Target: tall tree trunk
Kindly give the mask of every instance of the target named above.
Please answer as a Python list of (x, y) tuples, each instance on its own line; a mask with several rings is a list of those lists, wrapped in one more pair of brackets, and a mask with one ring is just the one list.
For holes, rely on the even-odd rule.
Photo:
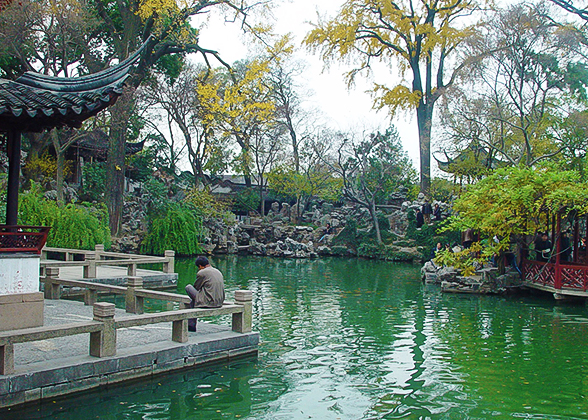
[(417, 121), (419, 137), (420, 161), (421, 191), (426, 195), (428, 195), (430, 191), (431, 179), (431, 131), (433, 111), (433, 104), (426, 104), (421, 102), (417, 108)]
[(45, 150), (49, 144), (47, 140), (47, 132), (41, 133), (27, 133), (26, 137), (29, 143), (29, 149), (27, 157), (27, 162), (33, 160), (38, 159)]
[(134, 94), (136, 88), (132, 87), (127, 87), (116, 103), (110, 108), (111, 118), (111, 123), (109, 137), (109, 144), (107, 162), (106, 184), (107, 186), (106, 191), (107, 205), (109, 212), (109, 222), (111, 234), (118, 237), (122, 223), (122, 213), (124, 198), (125, 164), (125, 155), (126, 135), (129, 119), (133, 108)]
[(292, 144), (295, 170), (298, 174), (300, 171), (300, 161), (298, 143), (297, 135), (292, 121), (289, 113), (286, 113), (286, 119), (287, 123), (286, 123), (290, 136)]
[(376, 233), (376, 238), (379, 245), (383, 244), (382, 238), (381, 237), (381, 233), (379, 224), (376, 211), (376, 205), (374, 200), (372, 200), (369, 204), (369, 211), (372, 218), (372, 219)]
[(241, 148), (241, 156), (243, 168), (243, 172), (245, 184), (247, 188), (252, 188), (252, 182), (249, 164), (249, 155), (250, 149), (249, 140), (240, 135), (235, 135), (237, 142)]
[(259, 187), (260, 203), (261, 215), (262, 217), (265, 216), (265, 201), (263, 183), (263, 179), (264, 178), (260, 177)]
[(51, 140), (55, 150), (56, 156), (56, 184), (57, 200), (60, 205), (64, 203), (64, 194), (63, 190), (64, 176), (65, 156), (65, 152), (62, 147), (59, 138), (60, 133), (54, 127), (50, 133)]

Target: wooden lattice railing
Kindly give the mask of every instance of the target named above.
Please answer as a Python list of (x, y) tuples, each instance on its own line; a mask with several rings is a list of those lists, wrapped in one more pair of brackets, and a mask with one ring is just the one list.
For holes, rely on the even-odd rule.
[(562, 289), (584, 291), (588, 291), (588, 265), (582, 264), (576, 264), (567, 262), (558, 264), (547, 262), (541, 262), (528, 260), (524, 260), (523, 267), (524, 280), (525, 282), (553, 288), (557, 290)]
[(32, 252), (40, 254), (46, 242), (50, 227), (35, 226), (7, 225), (0, 225), (0, 253), (27, 252)]

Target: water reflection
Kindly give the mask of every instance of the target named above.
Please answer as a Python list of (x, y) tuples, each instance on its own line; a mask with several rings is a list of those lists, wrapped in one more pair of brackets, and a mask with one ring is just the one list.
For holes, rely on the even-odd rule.
[[(556, 306), (550, 299), (449, 295), (442, 295), (437, 287), (421, 284), (418, 266), (350, 259), (314, 260), (279, 260), (231, 256), (213, 259), (213, 263), (224, 272), (229, 296), (237, 289), (248, 288), (254, 293), (254, 329), (261, 331), (260, 358), (143, 381), (138, 384), (116, 388), (55, 404), (46, 404), (37, 412), (9, 413), (7, 418), (83, 419), (97, 417), (107, 419), (219, 419), (223, 418), (286, 419), (505, 418), (588, 418), (588, 405), (585, 399), (588, 389), (588, 315), (584, 306)], [(181, 276), (180, 292), (196, 276), (192, 261), (178, 261), (176, 266)]]

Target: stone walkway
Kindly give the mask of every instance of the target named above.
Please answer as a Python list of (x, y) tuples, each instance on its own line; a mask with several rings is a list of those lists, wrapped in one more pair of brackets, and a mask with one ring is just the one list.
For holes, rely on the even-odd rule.
[[(58, 360), (79, 356), (86, 357), (90, 360), (95, 359), (88, 355), (89, 351), (89, 334), (78, 335), (25, 343), (15, 344), (15, 366), (17, 371), (27, 371), (31, 368), (35, 369), (35, 364), (46, 361), (62, 364)], [(171, 342), (172, 327), (170, 323), (160, 323), (143, 326), (117, 330), (117, 353), (123, 352), (129, 348), (137, 347), (144, 348), (150, 344), (169, 341), (169, 344), (178, 344)], [(93, 308), (80, 302), (61, 299), (62, 300), (45, 300), (45, 326), (49, 326), (68, 323), (89, 321), (93, 319)], [(212, 334), (232, 331), (228, 325), (220, 325), (198, 322), (198, 332), (189, 332), (191, 339), (201, 338)], [(134, 314), (127, 313), (122, 309), (116, 309), (115, 318), (123, 318)]]
[[(15, 375), (0, 375), (0, 409), (24, 403), (45, 400), (126, 381), (193, 367), (258, 353), (259, 333), (254, 332), (241, 334), (232, 331), (230, 326), (198, 321), (198, 332), (190, 332), (188, 342), (180, 343), (172, 341), (172, 328), (169, 322), (117, 330), (117, 350), (115, 356), (100, 358), (89, 356), (89, 333), (66, 337), (19, 344), (14, 344)], [(45, 300), (45, 326), (87, 321), (93, 319), (93, 308), (81, 302), (62, 300)], [(124, 310), (116, 309), (115, 319), (130, 316)]]

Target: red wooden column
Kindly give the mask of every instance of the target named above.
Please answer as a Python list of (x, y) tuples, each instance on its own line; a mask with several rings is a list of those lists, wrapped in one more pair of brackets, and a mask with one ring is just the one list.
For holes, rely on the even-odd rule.
[(579, 245), (580, 238), (579, 235), (579, 222), (577, 214), (575, 217), (574, 229), (573, 242), (573, 262), (575, 263), (579, 262), (578, 261), (579, 252), (578, 254)]
[(586, 265), (588, 258), (588, 216), (587, 214), (585, 228), (586, 229), (585, 236), (585, 249), (584, 262)]
[(557, 215), (557, 220), (556, 224), (557, 226), (555, 230), (557, 234), (556, 247), (555, 272), (554, 287), (556, 289), (562, 289), (561, 272), (560, 260), (561, 244), (561, 215), (559, 212)]

